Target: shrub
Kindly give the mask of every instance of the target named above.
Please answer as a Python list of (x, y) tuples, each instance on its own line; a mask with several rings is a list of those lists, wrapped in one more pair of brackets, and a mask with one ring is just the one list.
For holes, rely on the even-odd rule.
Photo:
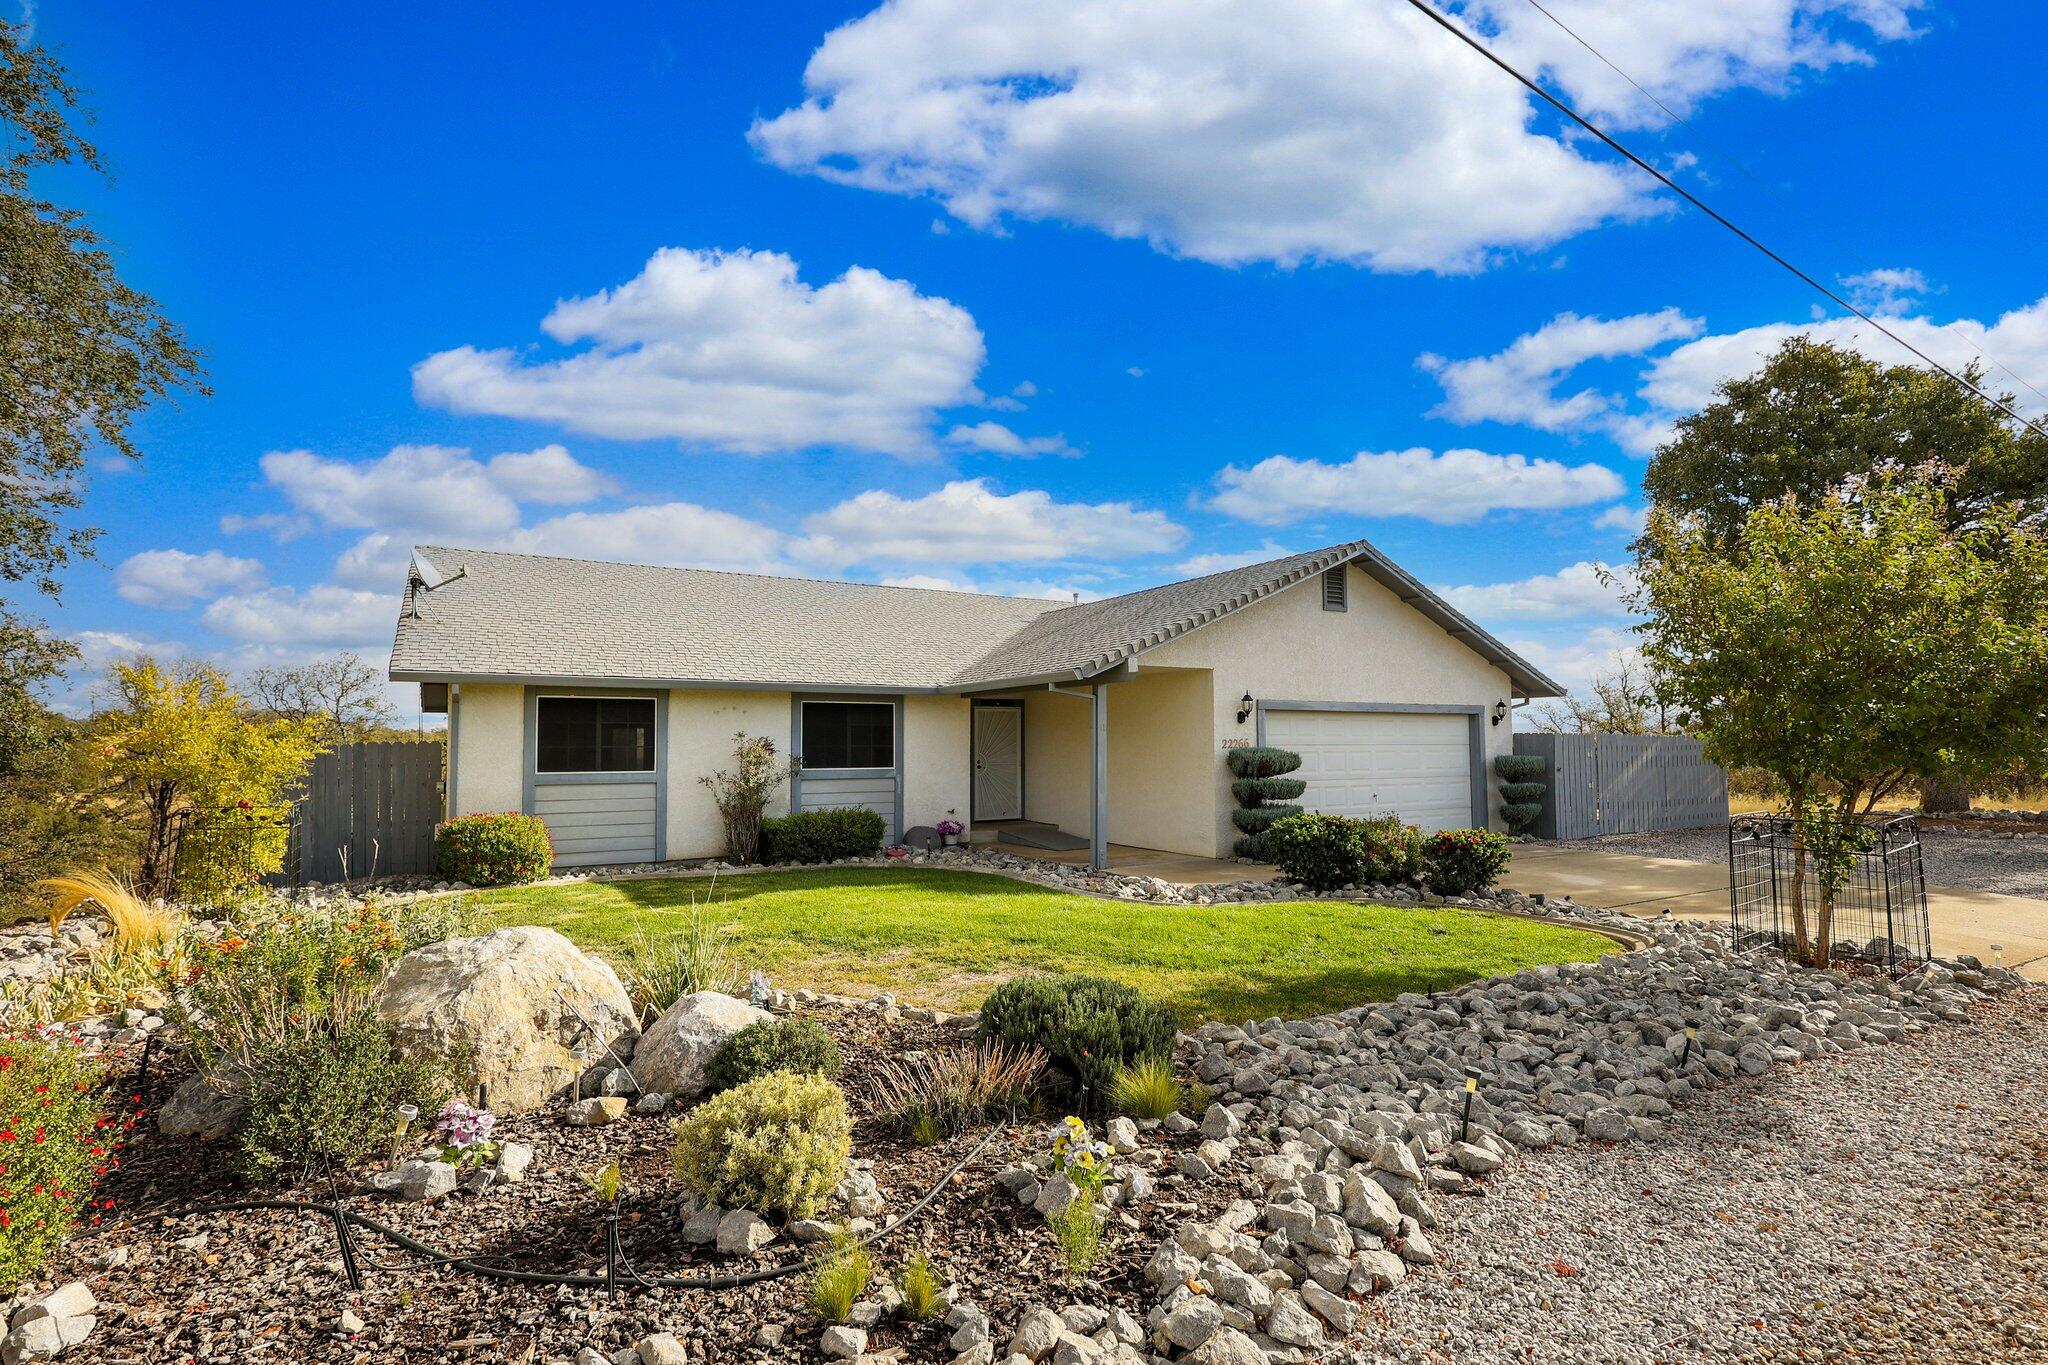
[(779, 759), (773, 739), (739, 732), (734, 735), (734, 768), (699, 777), (698, 782), (711, 792), (723, 824), (726, 857), (737, 864), (753, 863), (759, 855), (764, 811), (771, 795), (789, 775), (789, 766)]
[(1231, 782), (1231, 791), (1241, 806), (1251, 807), (1267, 802), (1291, 802), (1305, 793), (1307, 786), (1306, 780), (1289, 777), (1268, 776), (1262, 777), (1239, 778)]
[(99, 1216), (91, 1213), (93, 1184), (105, 1173), (133, 1120), (115, 1121), (105, 1111), (100, 1090), (103, 1068), (67, 1044), (27, 1040), (0, 1040), (0, 1295), (33, 1276), (56, 1245), (83, 1216), (97, 1224)]
[(921, 1248), (910, 1254), (894, 1281), (902, 1299), (902, 1313), (912, 1321), (925, 1321), (937, 1315), (944, 1306), (943, 1285), (927, 1251)]
[(999, 1041), (1015, 1048), (1040, 1048), (1086, 1107), (1100, 1108), (1108, 1104), (1117, 1070), (1138, 1061), (1169, 1057), (1177, 1028), (1169, 1008), (1120, 983), (1084, 974), (1022, 977), (995, 988), (981, 1008), (979, 1029), (983, 1041)]
[(843, 1092), (835, 1083), (820, 1076), (773, 1072), (708, 1099), (675, 1125), (674, 1167), (683, 1184), (702, 1199), (728, 1207), (744, 1207), (794, 1218), (811, 1216), (845, 1174), (850, 1151), (852, 1126)]
[(1501, 817), (1513, 833), (1522, 833), (1532, 826), (1541, 813), (1541, 799), (1548, 785), (1539, 779), (1547, 776), (1549, 764), (1547, 759), (1539, 755), (1508, 754), (1497, 756), (1494, 762), (1495, 771), (1503, 780)]
[(1538, 802), (1547, 788), (1547, 784), (1539, 782), (1509, 782), (1503, 784), (1500, 790), (1504, 801), (1515, 803), (1525, 803)]
[(1549, 761), (1540, 755), (1504, 754), (1496, 757), (1494, 763), (1495, 772), (1505, 781), (1514, 783), (1535, 781), (1546, 774)]
[(886, 826), (880, 814), (865, 808), (845, 808), (800, 813), (763, 820), (761, 832), (761, 859), (767, 863), (815, 863), (876, 856), (880, 849)]
[(884, 1058), (878, 1068), (875, 1090), (875, 1106), (885, 1119), (926, 1146), (998, 1116), (1011, 1116), (1023, 1109), (1046, 1067), (1046, 1055), (1038, 1047), (1014, 1047), (998, 1042), (984, 1042), (976, 1047), (960, 1046), (930, 1051), (912, 1058)]
[(122, 951), (166, 951), (175, 941), (186, 920), (182, 912), (159, 902), (144, 901), (126, 882), (108, 871), (79, 871), (42, 880), (37, 884), (53, 893), (48, 919), (53, 933), (58, 932), (68, 916), (85, 903), (97, 905), (111, 924), (115, 948)]
[(1137, 1118), (1162, 1120), (1179, 1111), (1183, 1101), (1183, 1087), (1168, 1061), (1163, 1058), (1141, 1060), (1118, 1071), (1112, 1086), (1112, 1106), (1118, 1113)]
[(1237, 828), (1249, 835), (1257, 835), (1279, 820), (1288, 816), (1301, 813), (1302, 807), (1293, 804), (1280, 803), (1249, 807), (1242, 807), (1232, 811), (1232, 819)]
[(1362, 861), (1359, 880), (1366, 883), (1392, 885), (1416, 881), (1421, 877), (1423, 836), (1417, 827), (1404, 824), (1396, 814), (1363, 819), (1358, 822)]
[(1521, 833), (1529, 829), (1541, 815), (1542, 805), (1536, 802), (1520, 803), (1510, 801), (1502, 803), (1501, 810), (1502, 819), (1514, 833)]
[(693, 901), (683, 930), (657, 939), (642, 930), (636, 936), (626, 965), (625, 983), (636, 1012), (643, 1017), (651, 1010), (659, 1014), (683, 996), (708, 990), (737, 995), (743, 983), (738, 965), (728, 956), (726, 934), (705, 912), (705, 907)]
[(1261, 745), (1225, 751), (1226, 764), (1233, 776), (1240, 778), (1273, 777), (1294, 771), (1301, 766), (1301, 755), (1282, 749)]
[(1233, 823), (1244, 833), (1233, 845), (1233, 851), (1241, 857), (1263, 860), (1270, 856), (1267, 832), (1277, 821), (1300, 812), (1300, 807), (1290, 803), (1306, 791), (1305, 781), (1282, 776), (1301, 767), (1302, 757), (1288, 750), (1260, 747), (1227, 751), (1226, 764), (1237, 779), (1230, 785), (1240, 807), (1232, 812)]
[(1416, 879), (1420, 871), (1421, 833), (1392, 815), (1365, 819), (1305, 812), (1276, 823), (1266, 836), (1268, 856), (1289, 877), (1317, 891), (1331, 891), (1353, 883), (1398, 884)]
[(1431, 835), (1423, 842), (1423, 880), (1428, 889), (1437, 895), (1464, 896), (1489, 889), (1498, 882), (1509, 864), (1510, 846), (1506, 837), (1493, 831), (1474, 829), (1447, 829)]
[(811, 1310), (821, 1320), (829, 1324), (844, 1323), (854, 1306), (870, 1285), (873, 1274), (872, 1262), (866, 1249), (858, 1243), (847, 1229), (842, 1227), (835, 1233), (831, 1250), (819, 1263), (813, 1274), (809, 1295)]
[(762, 1021), (750, 1024), (726, 1040), (713, 1055), (705, 1070), (706, 1083), (712, 1092), (725, 1091), (762, 1076), (781, 1071), (837, 1078), (841, 1062), (838, 1045), (815, 1021), (791, 1019)]
[(463, 816), (440, 823), (435, 830), (436, 873), (445, 880), (463, 882), (473, 886), (494, 886), (532, 882), (547, 876), (554, 858), (547, 827), (539, 817), (507, 812)]

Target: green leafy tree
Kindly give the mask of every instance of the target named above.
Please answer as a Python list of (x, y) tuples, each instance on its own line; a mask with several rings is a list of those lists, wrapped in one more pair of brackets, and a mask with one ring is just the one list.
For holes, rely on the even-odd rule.
[(1781, 785), (1803, 849), (1795, 885), (1803, 887), (1806, 858), (1817, 862), (1818, 902), (1810, 907), (1796, 889), (1792, 916), (1798, 955), (1819, 966), (1829, 961), (1835, 894), (1861, 846), (1870, 811), (1916, 773), (1939, 769), (1978, 779), (2040, 754), (2048, 723), (2048, 541), (2017, 504), (1987, 505), (1959, 528), (1941, 488), (1886, 478), (1802, 503), (1792, 496), (1752, 509), (1730, 545), (1706, 518), (1653, 509), (1633, 608), (1646, 617), (1644, 654), (1672, 703), (1688, 712), (1716, 762), (1765, 770)]
[(97, 719), (94, 740), (108, 780), (106, 790), (131, 827), (137, 850), (136, 890), (143, 896), (209, 901), (231, 896), (282, 865), (290, 792), (321, 747), (318, 720), (252, 719), (244, 702), (220, 673), (200, 665), (173, 675), (147, 660), (117, 667), (114, 682), (120, 703)]
[(113, 830), (106, 806), (92, 797), (83, 725), (54, 711), (36, 696), (37, 689), (57, 676), (73, 655), (68, 647), (39, 631), (0, 621), (0, 923), (8, 922), (27, 905), (29, 888), (38, 880), (76, 866), (104, 860), (112, 847)]

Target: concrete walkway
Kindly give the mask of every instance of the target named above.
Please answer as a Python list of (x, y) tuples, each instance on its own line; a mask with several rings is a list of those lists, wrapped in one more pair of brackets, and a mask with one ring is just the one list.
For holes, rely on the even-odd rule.
[[(1151, 877), (1171, 883), (1185, 885), (1271, 879), (1278, 871), (1270, 865), (1242, 863), (1111, 843), (1108, 847), (1108, 871), (1125, 875)], [(999, 843), (984, 846), (1010, 856), (1038, 859), (1085, 867), (1090, 859), (1088, 850), (1057, 851)]]
[[(1668, 908), (1675, 914), (1698, 919), (1723, 920), (1729, 915), (1728, 874), (1725, 865), (1582, 849), (1562, 849), (1540, 844), (1516, 844), (1505, 884), (1523, 891), (1564, 895), (1588, 905), (1655, 916)], [(1971, 953), (1987, 963), (1993, 961), (1993, 943), (2001, 946), (2003, 962), (2035, 980), (2048, 981), (2048, 901), (1959, 888), (1929, 886), (1930, 925), (1937, 954)]]

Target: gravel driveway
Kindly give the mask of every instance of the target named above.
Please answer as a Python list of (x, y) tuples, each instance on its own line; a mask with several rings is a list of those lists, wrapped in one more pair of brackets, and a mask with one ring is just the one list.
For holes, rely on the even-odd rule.
[[(1948, 833), (1934, 828), (1922, 831), (1926, 876), (1929, 884), (2048, 899), (2048, 837), (1994, 838)], [(1727, 860), (1727, 834), (1725, 826), (1705, 829), (1560, 842), (1547, 847), (1588, 850), (1724, 864)]]
[(1771, 1359), (1907, 1362), (2041, 1360), (2048, 1357), (2048, 1236), (2037, 1206), (2048, 1179), (2048, 991), (2029, 990), (1984, 1007), (1972, 1024), (1942, 1028), (1914, 1042), (1791, 1067), (1719, 1088), (1683, 1106), (1662, 1137), (1611, 1148), (1595, 1143), (1515, 1163), (1493, 1181), (1484, 1200), (1442, 1200), (1448, 1227), (1434, 1239), (1445, 1264), (1379, 1299), (1365, 1335), (1383, 1359), (1436, 1362), (1641, 1362)]

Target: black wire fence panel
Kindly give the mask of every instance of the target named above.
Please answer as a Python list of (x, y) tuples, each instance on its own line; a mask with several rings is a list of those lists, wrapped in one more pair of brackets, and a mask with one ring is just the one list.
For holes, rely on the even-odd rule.
[[(1866, 824), (1864, 845), (1835, 891), (1830, 936), (1832, 959), (1864, 962), (1895, 970), (1924, 962), (1932, 953), (1920, 830), (1916, 818), (1902, 816)], [(1744, 816), (1729, 823), (1730, 908), (1739, 948), (1777, 948), (1791, 955), (1797, 948), (1795, 907), (1802, 909), (1809, 935), (1815, 932), (1822, 889), (1815, 859), (1802, 857), (1794, 822), (1783, 816)]]

